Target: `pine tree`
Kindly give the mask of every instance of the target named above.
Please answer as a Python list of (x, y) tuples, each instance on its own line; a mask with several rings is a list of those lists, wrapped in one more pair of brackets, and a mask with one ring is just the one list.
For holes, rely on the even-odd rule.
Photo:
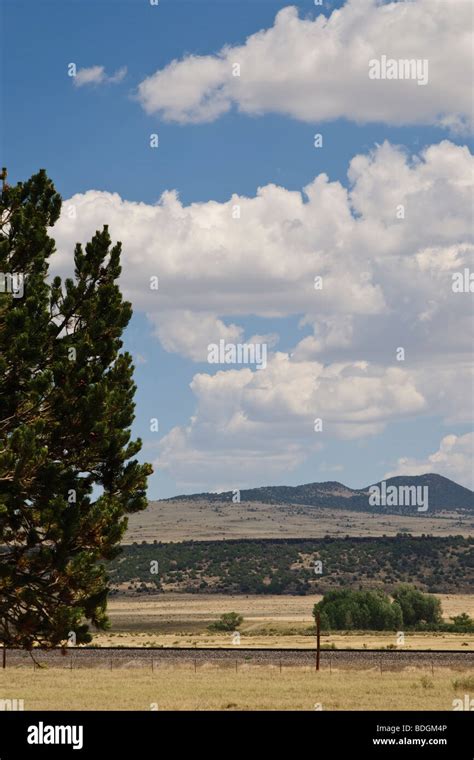
[(133, 459), (141, 447), (141, 440), (131, 441), (130, 428), (134, 418), (134, 387), (131, 355), (122, 351), (121, 336), (132, 315), (130, 304), (123, 301), (117, 282), (120, 272), (121, 244), (112, 245), (107, 225), (84, 247), (76, 245), (74, 278), (48, 280), (49, 260), (56, 248), (47, 231), (59, 217), (62, 201), (43, 169), (26, 182), (8, 188), (5, 183), (0, 197), (0, 274), (0, 342), (0, 642), (9, 647), (55, 646), (71, 640), (81, 644), (90, 640), (89, 624), (106, 629), (107, 576), (103, 561), (116, 557), (128, 514), (146, 508), (146, 482), (152, 468)]

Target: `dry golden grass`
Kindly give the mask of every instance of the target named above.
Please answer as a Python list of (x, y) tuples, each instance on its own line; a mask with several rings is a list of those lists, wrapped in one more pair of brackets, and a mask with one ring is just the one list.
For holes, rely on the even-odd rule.
[(391, 536), (405, 530), (415, 536), (424, 533), (438, 536), (474, 534), (474, 518), (444, 513), (436, 517), (426, 515), (414, 516), (383, 515), (291, 505), (272, 505), (255, 502), (231, 503), (227, 502), (211, 503), (204, 501), (176, 501), (151, 502), (145, 511), (131, 515), (124, 543), (158, 540), (164, 542), (191, 540), (211, 540), (245, 538), (315, 538), (327, 535), (338, 537), (350, 536)]
[[(173, 625), (184, 621), (209, 623), (223, 613), (232, 610), (241, 614), (248, 620), (254, 622), (312, 622), (312, 611), (314, 604), (321, 600), (321, 595), (294, 596), (278, 595), (250, 595), (202, 594), (168, 593), (163, 595), (134, 597), (110, 597), (108, 609), (114, 624), (120, 623), (129, 627), (137, 620), (149, 623), (160, 623), (168, 619)], [(474, 618), (474, 594), (436, 594), (441, 601), (444, 614), (446, 618), (465, 611)]]
[(440, 599), (443, 611), (443, 617), (446, 619), (465, 612), (474, 618), (474, 594), (435, 594)]
[[(398, 647), (395, 632), (377, 634), (349, 633), (321, 635), (321, 646), (339, 649), (367, 649), (402, 648), (406, 650), (438, 650), (442, 651), (457, 650), (469, 652), (474, 650), (474, 637), (463, 634), (406, 634), (403, 647)], [(231, 633), (207, 633), (190, 635), (180, 634), (154, 635), (145, 631), (144, 633), (104, 634), (94, 637), (94, 644), (101, 646), (144, 647), (185, 647), (210, 648), (221, 647), (226, 648), (234, 646)], [(315, 638), (311, 635), (285, 635), (279, 634), (247, 635), (243, 631), (240, 640), (240, 648), (269, 648), (284, 649), (299, 648), (315, 649)]]
[(60, 669), (28, 670), (19, 668), (0, 673), (0, 697), (23, 699), (25, 710), (148, 710), (152, 709), (167, 710), (316, 710), (452, 710), (454, 698), (463, 698), (474, 675), (443, 669), (433, 672), (413, 669), (397, 672), (339, 670), (314, 672), (311, 668), (287, 667), (280, 672), (278, 667), (242, 665), (237, 673), (230, 667), (200, 666), (195, 673), (193, 666), (175, 665), (154, 670), (138, 668), (113, 672), (93, 669), (72, 671)]
[[(248, 596), (165, 594), (157, 597), (123, 598), (112, 597), (108, 607), (112, 625), (112, 631), (96, 635), (93, 642), (100, 645), (145, 646), (174, 646), (199, 647), (232, 646), (230, 634), (219, 634), (208, 631), (207, 626), (214, 621), (224, 612), (234, 611), (245, 617), (241, 630), (241, 647), (272, 647), (277, 648), (314, 647), (312, 610), (315, 603), (320, 600), (321, 596)], [(474, 649), (474, 636), (463, 634), (406, 634), (405, 649), (460, 649), (465, 647), (466, 651)], [(323, 635), (322, 643), (340, 648), (381, 648), (395, 644), (395, 634), (390, 631), (372, 635), (348, 633)], [(446, 619), (461, 612), (466, 612), (474, 618), (474, 595), (440, 595)]]
[[(149, 632), (135, 633), (101, 634), (94, 637), (94, 644), (101, 646), (136, 647), (193, 647), (200, 648), (233, 647), (232, 634), (207, 632), (199, 634), (167, 634), (155, 635)], [(321, 646), (339, 649), (369, 649), (400, 648), (397, 644), (396, 634), (392, 632), (386, 633), (355, 633), (323, 634), (321, 638)], [(474, 636), (463, 634), (406, 634), (403, 650), (459, 650), (468, 652), (474, 650)], [(313, 635), (258, 633), (248, 634), (242, 629), (240, 640), (240, 648), (275, 648), (282, 649), (301, 648), (315, 649), (315, 640)]]

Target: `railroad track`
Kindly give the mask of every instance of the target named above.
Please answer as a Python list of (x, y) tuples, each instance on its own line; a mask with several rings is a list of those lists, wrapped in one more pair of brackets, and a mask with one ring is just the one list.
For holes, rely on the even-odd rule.
[[(245, 665), (302, 666), (315, 666), (315, 649), (261, 649), (236, 646), (231, 648), (207, 648), (99, 647), (83, 647), (34, 652), (35, 661), (50, 667), (79, 668), (96, 667), (114, 669), (138, 667), (149, 667), (153, 669), (179, 663), (192, 665), (196, 669), (200, 666), (209, 664), (238, 668)], [(321, 669), (337, 667), (376, 668), (383, 670), (398, 670), (408, 667), (438, 668), (445, 667), (465, 669), (471, 667), (474, 673), (474, 651), (450, 650), (386, 650), (322, 649), (321, 654)], [(29, 653), (23, 650), (7, 650), (7, 667), (35, 667)]]

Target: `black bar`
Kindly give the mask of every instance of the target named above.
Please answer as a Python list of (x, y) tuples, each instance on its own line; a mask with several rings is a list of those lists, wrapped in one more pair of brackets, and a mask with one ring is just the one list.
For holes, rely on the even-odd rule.
[[(336, 757), (345, 751), (348, 757), (356, 757), (452, 758), (456, 760), (472, 760), (474, 755), (473, 716), (469, 711), (394, 712), (316, 711), (312, 712), (151, 712), (54, 712), (40, 711), (0, 713), (0, 760), (16, 760), (23, 757), (80, 758), (137, 758), (148, 754), (154, 758), (170, 752), (180, 758), (186, 750), (195, 754), (204, 751), (207, 757), (243, 756), (260, 748), (269, 756), (269, 752), (282, 749), (282, 740), (289, 742), (297, 755), (307, 745), (313, 756), (315, 746), (319, 748), (315, 754)], [(64, 737), (77, 745), (76, 751), (71, 744), (30, 744), (26, 739), (61, 739), (61, 733), (56, 734), (55, 726), (69, 727), (70, 733), (64, 732)]]

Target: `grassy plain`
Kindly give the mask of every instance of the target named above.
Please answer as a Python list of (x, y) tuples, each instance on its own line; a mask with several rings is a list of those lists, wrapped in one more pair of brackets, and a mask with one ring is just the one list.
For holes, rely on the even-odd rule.
[(474, 692), (474, 675), (444, 668), (434, 672), (411, 669), (381, 674), (375, 670), (350, 670), (316, 671), (308, 667), (286, 667), (280, 672), (277, 666), (242, 665), (237, 674), (232, 668), (202, 664), (195, 673), (192, 665), (172, 665), (154, 670), (139, 668), (112, 672), (102, 669), (99, 677), (96, 669), (69, 670), (56, 668), (32, 671), (23, 667), (0, 672), (0, 693), (3, 698), (24, 699), (25, 710), (227, 710), (375, 710), (453, 710), (453, 699), (463, 699), (465, 694)]
[[(108, 610), (112, 625), (111, 631), (94, 635), (94, 643), (99, 645), (126, 646), (177, 646), (196, 647), (232, 646), (231, 633), (211, 633), (206, 628), (224, 612), (234, 611), (245, 617), (241, 629), (241, 647), (270, 647), (279, 648), (314, 647), (312, 608), (321, 596), (246, 596), (178, 594), (165, 594), (156, 596), (112, 597), (109, 602)], [(323, 634), (322, 645), (340, 648), (380, 648), (394, 645), (397, 641), (394, 631), (373, 634), (343, 633)], [(465, 634), (417, 634), (406, 634), (404, 647), (408, 649), (474, 649), (474, 636)], [(451, 595), (439, 595), (445, 618), (465, 612), (474, 618), (474, 595)]]
[(415, 516), (381, 515), (341, 510), (335, 510), (297, 505), (272, 505), (258, 502), (238, 503), (175, 500), (151, 502), (145, 511), (131, 515), (124, 543), (129, 543), (155, 540), (165, 542), (252, 538), (314, 538), (327, 536), (342, 537), (346, 535), (367, 537), (384, 535), (393, 536), (403, 531), (416, 535), (429, 534), (436, 536), (461, 535), (465, 536), (474, 535), (474, 517), (461, 516), (451, 512), (437, 513), (437, 517), (423, 514)]

